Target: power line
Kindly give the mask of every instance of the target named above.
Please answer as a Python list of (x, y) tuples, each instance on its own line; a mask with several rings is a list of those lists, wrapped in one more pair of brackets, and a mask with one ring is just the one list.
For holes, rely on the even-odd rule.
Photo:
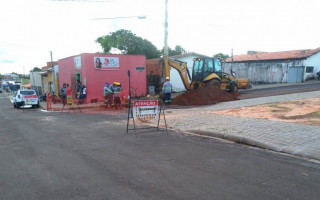
[(50, 0), (53, 1), (65, 1), (80, 2), (117, 2), (114, 0)]
[(101, 18), (94, 18), (90, 20), (101, 20), (116, 19), (125, 19), (132, 18), (145, 19), (148, 17), (146, 16), (125, 16), (121, 17), (115, 17)]

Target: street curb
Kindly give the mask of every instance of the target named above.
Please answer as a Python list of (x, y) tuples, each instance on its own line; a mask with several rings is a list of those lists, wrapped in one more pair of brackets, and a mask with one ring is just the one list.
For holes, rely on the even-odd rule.
[(46, 110), (47, 110), (45, 106), (44, 108), (41, 103), (41, 101), (39, 104), (41, 109)]
[[(318, 82), (317, 80), (314, 80), (310, 81), (306, 81), (302, 83), (291, 83), (275, 84), (272, 83), (268, 84), (253, 84), (251, 89), (239, 89), (239, 91), (243, 91), (250, 90), (250, 91), (255, 90), (263, 90), (269, 88), (284, 87), (288, 87), (296, 85), (305, 85), (312, 84)], [(258, 86), (258, 88), (254, 88), (254, 86)]]
[(264, 142), (257, 140), (240, 136), (236, 135), (219, 133), (210, 131), (200, 130), (188, 130), (188, 132), (195, 134), (196, 134), (201, 137), (204, 136), (219, 138), (232, 141), (235, 142), (257, 147), (274, 151), (279, 152), (290, 154), (297, 156), (300, 156), (305, 158), (312, 159), (320, 161), (320, 155), (313, 153), (308, 153), (303, 150), (305, 149), (294, 148), (296, 147), (281, 146)]

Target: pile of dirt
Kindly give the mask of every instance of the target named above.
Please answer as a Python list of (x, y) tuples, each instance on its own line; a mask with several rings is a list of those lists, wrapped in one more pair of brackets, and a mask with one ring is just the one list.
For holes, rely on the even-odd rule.
[(203, 105), (216, 104), (216, 103), (229, 101), (238, 100), (238, 97), (240, 94), (234, 92), (230, 93), (216, 88), (210, 87), (208, 88), (204, 87), (196, 90), (188, 91), (180, 95), (173, 99), (172, 100), (172, 104), (175, 105), (185, 105), (183, 106), (192, 105)]

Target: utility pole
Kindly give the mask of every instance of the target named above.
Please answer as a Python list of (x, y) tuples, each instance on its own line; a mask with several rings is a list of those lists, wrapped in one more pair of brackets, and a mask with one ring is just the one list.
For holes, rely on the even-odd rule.
[(166, 77), (170, 77), (170, 67), (168, 65), (169, 56), (168, 53), (168, 10), (167, 3), (168, 5), (168, 0), (165, 0), (165, 11), (164, 28), (164, 53), (163, 57), (164, 67), (162, 69), (162, 80), (161, 80), (163, 83)]
[(231, 74), (233, 74), (233, 47), (231, 50)]
[(53, 81), (52, 79), (53, 85), (53, 86), (51, 90), (55, 91), (55, 71), (53, 66), (52, 51), (50, 51), (51, 63), (52, 75), (52, 77)]
[(168, 8), (167, 3), (168, 5), (168, 0), (165, 0), (165, 13), (164, 28), (164, 56), (168, 56)]

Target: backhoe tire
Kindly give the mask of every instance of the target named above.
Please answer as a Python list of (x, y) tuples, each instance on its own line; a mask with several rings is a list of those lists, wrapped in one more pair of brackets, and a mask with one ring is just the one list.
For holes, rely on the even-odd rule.
[(208, 81), (205, 86), (207, 87), (211, 87), (220, 89), (221, 84), (220, 83), (217, 79), (213, 79), (209, 81)]
[(238, 84), (237, 83), (232, 81), (231, 83), (230, 81), (229, 91), (232, 92), (238, 92)]

